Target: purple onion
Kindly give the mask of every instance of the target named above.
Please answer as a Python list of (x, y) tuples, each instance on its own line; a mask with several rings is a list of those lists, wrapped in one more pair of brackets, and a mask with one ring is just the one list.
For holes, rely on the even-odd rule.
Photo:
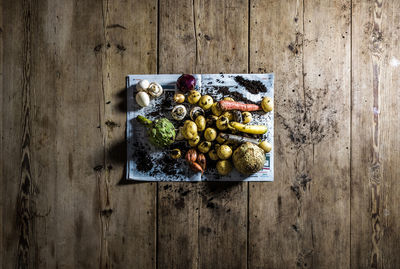
[(196, 81), (196, 80), (193, 75), (187, 74), (182, 74), (178, 79), (176, 84), (178, 89), (179, 90), (185, 93), (195, 89)]

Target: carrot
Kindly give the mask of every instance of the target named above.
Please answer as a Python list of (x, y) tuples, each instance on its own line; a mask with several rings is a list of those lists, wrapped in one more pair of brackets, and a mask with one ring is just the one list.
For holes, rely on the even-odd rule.
[(253, 104), (246, 104), (238, 102), (226, 100), (220, 100), (219, 103), (220, 108), (225, 111), (227, 110), (231, 110), (250, 111), (255, 111), (262, 110), (262, 109), (259, 105)]

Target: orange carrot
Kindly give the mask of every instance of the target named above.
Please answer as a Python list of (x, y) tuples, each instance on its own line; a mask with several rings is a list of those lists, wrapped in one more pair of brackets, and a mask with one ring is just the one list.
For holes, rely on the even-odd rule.
[(225, 111), (230, 110), (250, 111), (255, 111), (262, 110), (262, 109), (259, 105), (253, 104), (246, 104), (238, 102), (226, 100), (220, 100), (219, 103), (220, 108)]

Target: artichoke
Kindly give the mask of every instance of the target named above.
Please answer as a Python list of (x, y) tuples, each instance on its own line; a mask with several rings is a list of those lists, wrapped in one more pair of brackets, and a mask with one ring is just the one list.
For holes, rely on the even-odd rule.
[(148, 127), (148, 131), (149, 141), (155, 146), (162, 148), (171, 145), (175, 140), (175, 129), (173, 124), (166, 118), (161, 118), (154, 121), (154, 122), (148, 119), (140, 115), (136, 117), (138, 121)]

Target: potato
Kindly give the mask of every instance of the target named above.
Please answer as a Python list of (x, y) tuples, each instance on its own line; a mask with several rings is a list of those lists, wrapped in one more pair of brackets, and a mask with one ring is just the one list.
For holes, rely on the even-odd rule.
[(194, 139), (190, 140), (188, 140), (188, 142), (191, 147), (195, 147), (200, 141), (200, 136), (197, 135)]
[(261, 105), (262, 109), (266, 112), (269, 112), (273, 110), (273, 102), (272, 98), (268, 97), (264, 97), (262, 100)]
[(191, 104), (195, 104), (200, 100), (201, 96), (201, 95), (198, 91), (194, 90), (191, 90), (189, 93), (188, 98), (187, 98), (189, 103)]
[(201, 97), (199, 101), (198, 105), (205, 110), (206, 110), (210, 109), (214, 102), (213, 101), (212, 97), (208, 95), (205, 95)]
[(252, 120), (252, 116), (250, 112), (242, 112), (242, 123), (245, 124), (250, 123)]
[(216, 167), (219, 174), (224, 176), (229, 174), (232, 170), (232, 164), (227, 160), (221, 160), (217, 163)]
[(242, 174), (248, 176), (257, 172), (262, 169), (266, 160), (264, 151), (261, 148), (254, 144), (249, 142), (245, 142), (239, 147), (235, 150), (232, 157), (235, 168)]
[(232, 151), (231, 147), (230, 147), (227, 145), (221, 145), (217, 150), (217, 154), (220, 159), (223, 160), (229, 159), (232, 155)]
[(185, 96), (181, 93), (175, 93), (173, 98), (176, 103), (183, 103), (185, 100)]
[(226, 116), (224, 117), (228, 118), (229, 121), (232, 121), (234, 117), (232, 112), (228, 111), (224, 111), (226, 112), (222, 113), (222, 116)]
[(183, 135), (185, 139), (190, 140), (194, 139), (197, 135), (198, 137), (197, 129), (197, 125), (192, 121), (188, 120), (186, 121), (185, 122), (182, 131), (182, 135)]
[(217, 131), (213, 128), (207, 128), (204, 133), (204, 137), (206, 141), (212, 141), (216, 139), (217, 135)]
[(211, 107), (211, 112), (212, 110), (213, 115), (218, 116), (220, 116), (222, 113), (222, 111), (220, 107), (218, 102), (214, 103), (213, 103)]
[(263, 149), (265, 153), (267, 153), (271, 151), (272, 150), (272, 146), (269, 142), (265, 141), (264, 141), (262, 142), (258, 145), (258, 146)]
[(197, 126), (198, 131), (204, 131), (206, 126), (206, 120), (204, 116), (201, 115), (196, 118), (195, 122)]
[(229, 119), (223, 115), (219, 117), (216, 123), (217, 128), (220, 130), (224, 130), (228, 129)]
[(207, 153), (210, 149), (212, 144), (210, 144), (212, 143), (208, 141), (205, 141), (201, 142), (198, 146), (198, 150), (203, 153)]
[(213, 149), (209, 151), (208, 154), (210, 158), (210, 159), (215, 161), (219, 159), (218, 155), (217, 154), (215, 149)]
[(230, 97), (224, 97), (223, 100), (230, 101), (234, 101), (234, 99)]

